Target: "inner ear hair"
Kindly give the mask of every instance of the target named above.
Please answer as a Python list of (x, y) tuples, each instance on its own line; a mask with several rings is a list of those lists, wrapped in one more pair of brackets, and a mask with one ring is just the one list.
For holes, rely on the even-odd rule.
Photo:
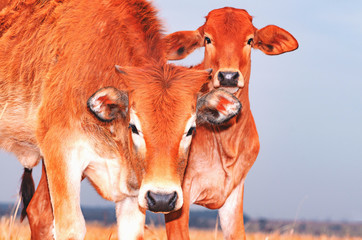
[(210, 92), (199, 98), (197, 105), (197, 123), (202, 124), (206, 122), (215, 125), (217, 125), (225, 123), (235, 116), (240, 112), (241, 108), (241, 104), (239, 100), (232, 94), (220, 89), (215, 89)]
[(101, 121), (106, 122), (110, 122), (120, 117), (125, 118), (128, 111), (128, 93), (117, 89), (113, 87), (106, 87), (100, 89), (96, 92), (88, 99), (87, 104), (89, 110)]

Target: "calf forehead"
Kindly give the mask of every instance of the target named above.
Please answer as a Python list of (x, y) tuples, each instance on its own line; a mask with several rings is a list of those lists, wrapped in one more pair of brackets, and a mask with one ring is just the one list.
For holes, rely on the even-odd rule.
[(204, 31), (213, 34), (215, 34), (214, 38), (221, 37), (227, 35), (244, 35), (254, 33), (256, 29), (252, 23), (252, 17), (245, 10), (232, 8), (226, 7), (228, 8), (217, 9), (210, 12), (206, 18), (206, 21), (204, 27)]
[(191, 116), (195, 112), (196, 104), (196, 95), (202, 84), (206, 82), (207, 74), (194, 71), (170, 67), (164, 69), (150, 70), (145, 74), (144, 72), (133, 81), (134, 86), (130, 96), (131, 106), (136, 112), (142, 126), (141, 126), (145, 139), (152, 138), (152, 142), (173, 141), (179, 140), (184, 131), (186, 123)]
[(196, 99), (191, 97), (190, 95), (184, 95), (184, 97), (174, 97), (167, 93), (158, 96), (155, 94), (150, 97), (147, 101), (139, 101), (135, 108), (140, 121), (145, 141), (148, 149), (153, 148), (157, 151), (164, 151), (161, 149), (177, 149), (186, 125), (187, 121), (191, 116), (195, 109)]
[(176, 132), (183, 127), (187, 120), (195, 110), (196, 100), (195, 94), (184, 92), (151, 88), (150, 88), (145, 91), (134, 91), (132, 98), (134, 99), (133, 106), (136, 111), (138, 116), (140, 119), (143, 131), (162, 132), (170, 132), (168, 131)]

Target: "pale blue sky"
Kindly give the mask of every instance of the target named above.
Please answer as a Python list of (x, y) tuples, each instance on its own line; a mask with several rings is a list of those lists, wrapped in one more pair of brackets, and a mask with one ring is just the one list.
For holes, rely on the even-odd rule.
[[(154, 4), (158, 7), (167, 32), (182, 30), (193, 30), (202, 25), (208, 12), (213, 9), (228, 6), (246, 9), (254, 18), (253, 24), (259, 29), (271, 23), (290, 31), (299, 42), (300, 48), (293, 52), (277, 56), (269, 56), (257, 51), (252, 51), (252, 69), (250, 85), (250, 100), (261, 143), (260, 153), (246, 180), (244, 203), (245, 212), (252, 217), (265, 217), (269, 218), (362, 221), (362, 30), (362, 1), (319, 1), (305, 0), (301, 1), (235, 0), (186, 0), (155, 0)], [(20, 165), (10, 154), (2, 153), (0, 157), (0, 176), (1, 186), (0, 201), (15, 201), (22, 169)], [(100, 197), (87, 184), (83, 184), (82, 195), (82, 203), (88, 205), (110, 205)], [(198, 63), (202, 57), (202, 49), (182, 63), (188, 65)]]

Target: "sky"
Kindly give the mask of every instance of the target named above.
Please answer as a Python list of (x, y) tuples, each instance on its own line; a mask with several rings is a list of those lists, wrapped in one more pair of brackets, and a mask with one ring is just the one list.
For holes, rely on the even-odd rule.
[[(253, 218), (343, 221), (362, 221), (362, 35), (362, 2), (358, 0), (340, 1), (319, 1), (305, 0), (301, 1), (237, 0), (153, 0), (154, 5), (159, 9), (159, 15), (165, 24), (166, 33), (182, 30), (195, 30), (204, 23), (204, 17), (213, 9), (229, 6), (247, 10), (253, 17), (254, 27), (261, 28), (272, 23), (287, 30), (299, 41), (299, 47), (296, 51), (276, 56), (268, 56), (257, 50), (252, 50), (252, 65), (250, 85), (250, 102), (258, 131), (261, 145), (259, 156), (246, 178), (244, 198), (244, 212)], [(0, 202), (16, 202), (22, 171), (22, 167), (12, 154), (0, 152), (0, 177), (1, 185)], [(81, 204), (91, 206), (109, 206), (114, 205), (100, 197), (87, 182), (83, 180), (81, 196)], [(204, 56), (201, 48), (186, 59), (174, 63), (186, 65), (198, 64)], [(35, 171), (35, 180), (39, 180), (40, 166)]]

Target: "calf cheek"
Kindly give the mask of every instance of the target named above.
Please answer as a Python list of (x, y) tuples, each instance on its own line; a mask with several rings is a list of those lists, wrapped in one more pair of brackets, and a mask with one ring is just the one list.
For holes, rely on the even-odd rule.
[(127, 159), (130, 159), (129, 163), (129, 167), (128, 182), (129, 187), (136, 189), (139, 189), (140, 186), (145, 174), (145, 167), (146, 169), (144, 154), (139, 152), (132, 142), (130, 144), (131, 152), (131, 156)]
[(217, 56), (215, 47), (214, 46), (210, 46), (206, 48), (205, 49), (204, 64), (204, 68), (207, 69), (207, 68), (211, 68), (216, 72), (219, 67), (219, 63), (217, 58), (215, 57)]
[(176, 171), (181, 183), (183, 182), (183, 180), (187, 164), (187, 159), (188, 161), (187, 155), (188, 157), (188, 150), (186, 155), (185, 153), (184, 156), (181, 156), (178, 161), (177, 163), (177, 167)]

